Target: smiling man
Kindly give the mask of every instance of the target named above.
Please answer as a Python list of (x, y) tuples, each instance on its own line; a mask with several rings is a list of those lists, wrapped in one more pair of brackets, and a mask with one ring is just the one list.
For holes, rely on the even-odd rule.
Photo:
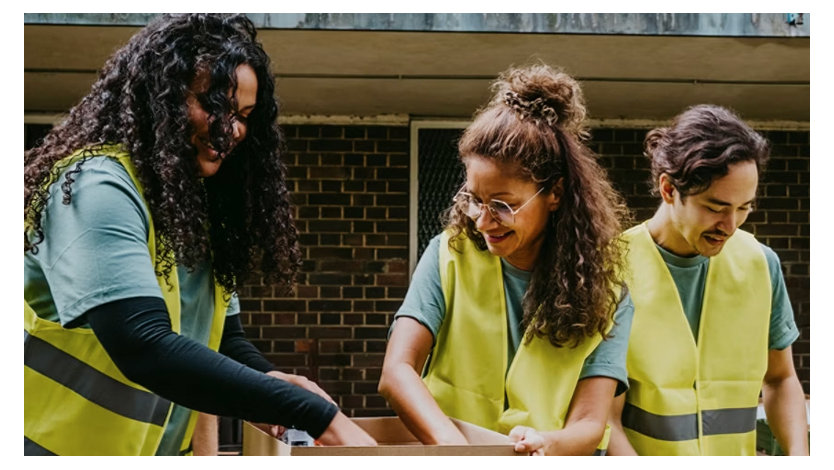
[(628, 284), (635, 309), (627, 361), (630, 390), (615, 399), (610, 419), (612, 434), (608, 452), (613, 455), (755, 455), (756, 406), (761, 391), (769, 424), (787, 454), (808, 454), (807, 427), (803, 392), (793, 365), (791, 346), (798, 334), (777, 255), (749, 233), (739, 229), (753, 209), (758, 180), (769, 154), (769, 143), (733, 113), (719, 106), (701, 105), (690, 108), (673, 120), (671, 127), (652, 130), (645, 139), (646, 156), (651, 157), (653, 190), (663, 199), (653, 218), (623, 233), (628, 246)]

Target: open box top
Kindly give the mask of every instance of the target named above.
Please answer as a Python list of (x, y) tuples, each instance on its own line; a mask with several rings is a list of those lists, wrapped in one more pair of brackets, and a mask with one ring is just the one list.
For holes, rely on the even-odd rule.
[(422, 445), (416, 437), (409, 431), (398, 417), (372, 417), (370, 418), (351, 418), (355, 423), (362, 428), (378, 442), (379, 446), (337, 446), (293, 447), (265, 433), (247, 422), (243, 423), (243, 455), (356, 456), (384, 455), (389, 456), (418, 456), (422, 455), (449, 456), (517, 455), (508, 436), (462, 421), (452, 418), (453, 422), (467, 439), (470, 445)]

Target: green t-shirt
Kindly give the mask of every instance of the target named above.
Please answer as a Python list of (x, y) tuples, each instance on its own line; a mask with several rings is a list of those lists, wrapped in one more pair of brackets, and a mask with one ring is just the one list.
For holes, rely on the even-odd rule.
[[(139, 194), (126, 170), (115, 160), (108, 158), (93, 158), (84, 163), (72, 186), (72, 201), (70, 205), (63, 205), (60, 184), (53, 184), (50, 189), (50, 196), (43, 218), (44, 239), (35, 255), (28, 251), (24, 256), (24, 297), (38, 314), (47, 320), (60, 322), (64, 327), (88, 327), (83, 314), (93, 308), (112, 301), (142, 296), (162, 298), (146, 243), (149, 231), (148, 216)], [(181, 307), (181, 334), (204, 345), (208, 343), (214, 305), (214, 288), (209, 267), (206, 263), (192, 272), (178, 267)], [(178, 455), (190, 409), (175, 405), (157, 454), (162, 455)], [(238, 298), (233, 296), (226, 315), (234, 315), (240, 312)]]
[[(436, 337), (445, 316), (445, 302), (440, 279), (439, 256), (440, 235), (437, 235), (429, 242), (412, 276), (411, 282), (403, 303), (395, 315), (395, 319), (403, 316), (413, 318), (425, 326)], [(614, 316), (615, 324), (611, 331), (611, 337), (601, 342), (597, 347), (586, 359), (580, 374), (580, 379), (595, 376), (603, 376), (618, 380), (617, 395), (627, 390), (628, 386), (626, 367), (626, 355), (634, 308), (630, 296), (626, 296), (620, 303)], [(514, 267), (502, 259), (502, 271), (508, 315), (508, 368), (523, 338), (521, 322), (523, 316), (522, 299), (529, 283), (531, 273)], [(554, 370), (558, 368), (558, 364), (554, 364)]]
[[(656, 245), (677, 287), (686, 317), (694, 337), (697, 342), (701, 313), (701, 309), (706, 278), (710, 257), (699, 255), (691, 257), (680, 257)], [(767, 262), (770, 274), (772, 289), (772, 302), (769, 333), (769, 348), (779, 350), (786, 348), (790, 345), (800, 336), (795, 324), (793, 312), (788, 296), (778, 257), (774, 251), (761, 243)]]

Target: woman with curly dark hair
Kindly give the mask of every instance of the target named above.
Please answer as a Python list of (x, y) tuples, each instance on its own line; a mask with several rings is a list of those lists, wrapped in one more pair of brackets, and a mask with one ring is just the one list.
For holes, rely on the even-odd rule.
[(290, 210), (284, 168), (279, 157), (283, 139), (276, 123), (278, 111), (269, 59), (257, 40), (254, 26), (244, 15), (164, 15), (152, 21), (106, 62), (90, 92), (38, 146), (25, 154), (24, 189), (25, 407), (24, 454), (163, 455), (188, 453), (197, 410), (271, 425), (302, 428), (325, 444), (374, 444), (371, 438), (342, 414), (325, 392), (303, 377), (280, 373), (243, 336), (236, 293), (250, 274), (257, 271), (268, 282), (289, 290), (301, 258)]
[(431, 241), (415, 271), (405, 301), (395, 316), (379, 388), (397, 413), (423, 443), (465, 443), (449, 416), (509, 434), (517, 451), (538, 454), (590, 454), (604, 451), (607, 440), (606, 419), (611, 400), (627, 388), (625, 357), (633, 308), (619, 275), (622, 255), (618, 237), (628, 212), (584, 141), (586, 136), (584, 100), (578, 83), (565, 73), (541, 64), (508, 70), (493, 84), (494, 98), (478, 113), (459, 141), (459, 153), (465, 168), (465, 181), (447, 215), (446, 230)]

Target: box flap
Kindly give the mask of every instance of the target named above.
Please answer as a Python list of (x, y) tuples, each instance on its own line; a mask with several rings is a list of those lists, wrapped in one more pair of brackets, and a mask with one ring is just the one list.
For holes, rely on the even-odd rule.
[(242, 427), (242, 455), (248, 455), (252, 456), (257, 455), (265, 456), (269, 455), (278, 456), (286, 456), (291, 455), (292, 447), (257, 428), (249, 422), (244, 421)]
[(475, 445), (500, 445), (513, 444), (509, 436), (454, 418), (450, 418), (462, 433), (469, 443)]
[(471, 444), (469, 445), (422, 445), (406, 427), (398, 417), (369, 417), (351, 419), (378, 441), (379, 446), (318, 446), (310, 447), (300, 446), (292, 447), (262, 431), (248, 422), (243, 422), (243, 455), (312, 456), (372, 456), (376, 455), (399, 456), (440, 456), (517, 455), (508, 436), (463, 421), (451, 419)]

